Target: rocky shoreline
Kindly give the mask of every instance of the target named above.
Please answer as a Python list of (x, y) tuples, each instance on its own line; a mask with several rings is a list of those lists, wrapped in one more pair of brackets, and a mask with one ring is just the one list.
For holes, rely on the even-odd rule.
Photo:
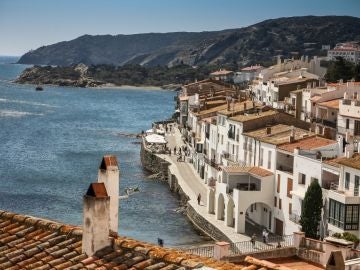
[(65, 86), (87, 88), (104, 88), (137, 89), (137, 88), (153, 90), (177, 90), (182, 86), (178, 84), (170, 84), (159, 86), (154, 85), (130, 84), (118, 84), (106, 81), (93, 79), (88, 73), (88, 66), (83, 64), (79, 64), (73, 67), (67, 67), (35, 66), (25, 69), (19, 77), (12, 82), (22, 84), (44, 85)]

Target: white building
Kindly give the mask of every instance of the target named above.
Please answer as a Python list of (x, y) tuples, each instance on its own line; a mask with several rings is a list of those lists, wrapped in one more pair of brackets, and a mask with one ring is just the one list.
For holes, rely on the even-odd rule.
[(343, 157), (328, 161), (328, 166), (339, 172), (338, 178), (332, 184), (327, 196), (328, 211), (327, 215), (328, 221), (328, 229), (331, 233), (338, 232), (342, 233), (346, 231), (354, 234), (358, 237), (360, 237), (359, 221), (360, 201), (359, 191), (360, 181), (360, 155), (356, 154), (349, 158)]
[(348, 61), (352, 62), (356, 64), (359, 62), (360, 56), (360, 46), (358, 43), (354, 42), (349, 42), (345, 43), (337, 43), (333, 50), (328, 50), (328, 59), (331, 60), (335, 60), (340, 57)]

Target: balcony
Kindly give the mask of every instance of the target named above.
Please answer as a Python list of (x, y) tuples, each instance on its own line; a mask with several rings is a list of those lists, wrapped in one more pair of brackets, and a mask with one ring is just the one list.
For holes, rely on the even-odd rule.
[(352, 189), (346, 190), (345, 190), (340, 187), (339, 187), (337, 183), (331, 183), (330, 185), (330, 189), (328, 193), (328, 197), (341, 203), (346, 204), (360, 204), (359, 190), (359, 186)]
[(342, 102), (343, 105), (351, 105), (351, 100), (347, 99), (343, 99)]
[(336, 130), (337, 126), (337, 121), (331, 122), (333, 121), (329, 121), (321, 118), (315, 118), (315, 122), (319, 124), (321, 124), (328, 127), (335, 128)]
[(289, 214), (289, 217), (290, 221), (291, 221), (297, 224), (301, 224), (300, 223), (301, 216), (297, 214), (299, 213), (296, 212), (291, 212), (293, 213)]
[(206, 157), (204, 157), (204, 159), (205, 163), (213, 167), (218, 170), (221, 170), (220, 166), (221, 165), (217, 163), (216, 164), (215, 159), (210, 159)]

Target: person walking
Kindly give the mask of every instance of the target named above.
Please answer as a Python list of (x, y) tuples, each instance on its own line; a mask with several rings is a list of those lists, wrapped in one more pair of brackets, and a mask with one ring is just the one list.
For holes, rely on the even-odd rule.
[(268, 243), (269, 233), (266, 229), (265, 236), (265, 243)]
[(174, 148), (174, 155), (176, 155), (176, 150), (177, 150), (175, 145)]
[(252, 236), (250, 242), (251, 240), (252, 246), (254, 249), (255, 247), (256, 236), (255, 232)]
[(266, 229), (263, 229), (262, 236), (263, 243), (266, 243)]
[(198, 206), (199, 204), (200, 206), (201, 198), (201, 194), (199, 193), (197, 197)]

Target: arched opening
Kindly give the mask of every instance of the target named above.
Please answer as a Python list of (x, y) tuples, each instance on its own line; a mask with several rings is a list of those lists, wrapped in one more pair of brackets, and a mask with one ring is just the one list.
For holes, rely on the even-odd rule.
[(228, 203), (227, 204), (226, 221), (227, 226), (232, 227), (234, 227), (234, 211), (235, 205), (233, 201), (232, 197), (229, 197)]
[(270, 207), (266, 204), (262, 202), (255, 202), (257, 203), (253, 203), (247, 208), (246, 212), (245, 231), (246, 234), (251, 235), (254, 233), (258, 234), (256, 235), (261, 235), (263, 229), (265, 228), (272, 233), (273, 229), (273, 215)]
[(208, 195), (208, 213), (213, 214), (215, 214), (215, 190), (211, 188), (209, 188)]
[(217, 200), (217, 219), (220, 220), (224, 220), (224, 216), (225, 208), (224, 198), (223, 194), (220, 193)]

